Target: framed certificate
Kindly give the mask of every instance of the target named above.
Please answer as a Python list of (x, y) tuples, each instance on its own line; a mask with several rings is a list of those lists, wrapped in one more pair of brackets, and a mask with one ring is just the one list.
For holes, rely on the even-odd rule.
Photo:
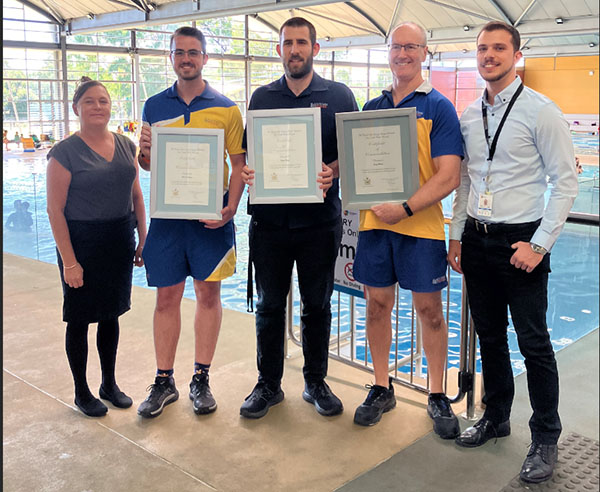
[(418, 148), (415, 107), (394, 109), (344, 113), (336, 114), (340, 183), (342, 195), (342, 208), (350, 210), (363, 210), (380, 203), (389, 202), (403, 202), (413, 195), (419, 186)]
[(150, 217), (155, 218), (192, 219), (221, 219), (221, 211), (223, 207), (224, 129), (208, 129), (152, 127), (151, 172)]
[(294, 109), (258, 110), (247, 111), (247, 138), (248, 166), (255, 171), (254, 184), (249, 188), (250, 204), (303, 203), (316, 203), (324, 201), (323, 192), (317, 183), (318, 173), (322, 171), (322, 156), (320, 108), (298, 108)]

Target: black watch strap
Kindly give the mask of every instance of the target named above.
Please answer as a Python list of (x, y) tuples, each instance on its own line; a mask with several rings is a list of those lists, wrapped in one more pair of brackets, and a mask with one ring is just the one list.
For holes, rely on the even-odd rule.
[(402, 203), (402, 205), (406, 212), (409, 217), (413, 216), (413, 212), (407, 202), (406, 201)]

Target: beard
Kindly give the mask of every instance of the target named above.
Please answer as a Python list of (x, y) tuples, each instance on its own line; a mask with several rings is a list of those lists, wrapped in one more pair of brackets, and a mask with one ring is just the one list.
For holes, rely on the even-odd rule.
[(483, 74), (480, 72), (481, 77), (487, 82), (496, 82), (502, 79), (508, 75), (513, 69), (513, 67), (509, 67), (509, 68), (502, 72), (501, 73), (492, 75), (493, 74), (487, 75)]
[(313, 57), (311, 56), (303, 63), (294, 68), (291, 67), (291, 61), (301, 60), (298, 57), (292, 58), (286, 63), (286, 62), (283, 63), (286, 76), (296, 79), (301, 79), (311, 73), (313, 69)]
[(180, 67), (177, 71), (176, 75), (183, 80), (189, 81), (194, 80), (200, 77), (201, 75), (201, 70), (196, 69), (196, 70), (189, 71), (188, 70), (186, 74)]

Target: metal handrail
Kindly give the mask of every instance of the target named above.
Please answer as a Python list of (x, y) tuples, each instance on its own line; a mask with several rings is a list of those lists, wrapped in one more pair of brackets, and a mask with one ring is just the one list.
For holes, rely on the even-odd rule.
[[(457, 403), (467, 398), (465, 417), (470, 420), (474, 419), (476, 406), (475, 393), (475, 375), (477, 348), (477, 338), (474, 324), (470, 313), (465, 283), (462, 280), (461, 307), (460, 354), (458, 378), (458, 393), (449, 399), (453, 403)], [(392, 379), (395, 383), (422, 393), (428, 393), (429, 380), (425, 386), (414, 381), (414, 372), (421, 373), (422, 347), (420, 324), (413, 306), (411, 312), (411, 347), (410, 354), (398, 359), (399, 307), (398, 287), (396, 287), (395, 318), (394, 324), (396, 353), (394, 360), (389, 369), (395, 373)], [(355, 332), (355, 297), (350, 295), (350, 328), (347, 333), (341, 334), (341, 316), (339, 316), (341, 301), (341, 293), (337, 292), (338, 313), (337, 334), (331, 337), (329, 355), (331, 359), (339, 361), (358, 369), (373, 373), (373, 368), (367, 362), (368, 344), (365, 332), (365, 361), (358, 361), (354, 358), (356, 341)], [(598, 227), (600, 224), (599, 215), (576, 212), (571, 212), (566, 222), (589, 225)], [(301, 346), (301, 341), (296, 337), (291, 310), (293, 309), (293, 289), (290, 288), (288, 299), (288, 312), (286, 318), (286, 325), (288, 336), (295, 344)], [(398, 369), (408, 363), (411, 367), (410, 376), (407, 380), (398, 376)], [(450, 269), (448, 269), (448, 282), (446, 302), (446, 323), (448, 324), (449, 318)], [(349, 345), (349, 357), (342, 355), (342, 348)], [(444, 378), (447, 387), (448, 367), (446, 363)], [(336, 351), (330, 351), (332, 346)]]

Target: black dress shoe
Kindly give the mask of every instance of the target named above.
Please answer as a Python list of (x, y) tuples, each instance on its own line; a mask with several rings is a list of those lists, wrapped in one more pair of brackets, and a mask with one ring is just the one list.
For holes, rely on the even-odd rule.
[(492, 438), (504, 437), (510, 435), (510, 423), (508, 420), (502, 423), (496, 425), (490, 420), (484, 417), (463, 432), (455, 439), (456, 444), (463, 447), (477, 447), (482, 445)]
[(533, 442), (530, 448), (527, 456), (522, 466), (520, 473), (521, 480), (528, 483), (539, 483), (550, 479), (557, 461), (558, 455), (558, 449), (556, 444), (546, 445)]

